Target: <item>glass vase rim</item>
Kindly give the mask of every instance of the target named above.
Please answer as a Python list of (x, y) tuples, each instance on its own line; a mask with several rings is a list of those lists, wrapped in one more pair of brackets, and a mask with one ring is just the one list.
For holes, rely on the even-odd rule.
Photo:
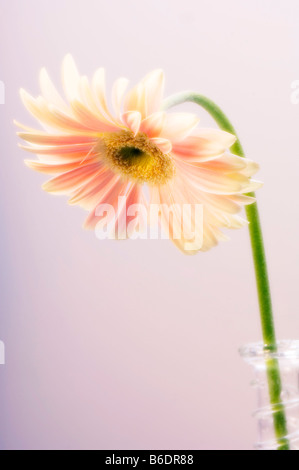
[(276, 345), (265, 345), (262, 341), (249, 343), (244, 345), (239, 348), (239, 352), (242, 357), (246, 360), (257, 360), (262, 358), (287, 359), (299, 359), (299, 340), (292, 340), (281, 340), (277, 341)]

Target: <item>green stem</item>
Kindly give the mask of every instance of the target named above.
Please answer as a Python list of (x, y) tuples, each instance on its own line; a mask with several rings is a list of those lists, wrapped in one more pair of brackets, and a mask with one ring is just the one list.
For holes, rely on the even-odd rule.
[[(263, 238), (257, 203), (246, 206), (246, 213), (249, 224), (249, 230), (255, 270), (262, 330), (265, 352), (268, 352), (268, 357), (266, 363), (270, 402), (272, 406), (274, 428), (277, 441), (277, 446), (278, 450), (290, 450), (289, 443), (287, 436), (287, 422), (284, 408), (281, 402), (281, 398), (282, 384), (278, 360), (272, 357), (271, 354), (277, 351), (276, 337), (274, 323), (269, 282)], [(231, 148), (231, 152), (241, 157), (245, 157), (244, 152), (235, 130), (230, 121), (218, 106), (208, 98), (193, 92), (184, 92), (173, 95), (164, 101), (163, 108), (166, 109), (187, 102), (192, 102), (197, 104), (204, 108), (214, 119), (221, 129), (235, 135), (237, 139)], [(255, 193), (248, 193), (249, 196), (255, 197)]]

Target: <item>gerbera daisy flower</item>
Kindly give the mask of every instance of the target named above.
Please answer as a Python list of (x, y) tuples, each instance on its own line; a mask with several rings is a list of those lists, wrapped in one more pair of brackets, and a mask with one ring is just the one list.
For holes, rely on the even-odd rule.
[[(228, 150), (235, 141), (235, 136), (217, 129), (200, 128), (198, 116), (190, 113), (164, 112), (162, 108), (164, 77), (162, 70), (153, 71), (126, 93), (129, 81), (124, 78), (117, 79), (112, 88), (112, 113), (107, 104), (104, 69), (97, 70), (91, 84), (86, 76), (80, 76), (72, 57), (68, 54), (63, 63), (63, 83), (66, 101), (57, 91), (44, 68), (40, 73), (40, 82), (42, 95), (35, 99), (22, 89), (21, 97), (26, 108), (44, 126), (44, 131), (34, 130), (21, 125), (23, 131), (17, 134), (30, 145), (21, 147), (39, 156), (37, 161), (26, 160), (26, 164), (32, 169), (54, 176), (42, 186), (47, 192), (69, 195), (69, 204), (77, 204), (90, 212), (84, 225), (88, 229), (95, 229), (98, 221), (97, 208), (103, 204), (108, 204), (116, 209), (120, 195), (124, 197), (128, 206), (134, 204), (148, 205), (144, 189), (148, 188), (150, 204), (160, 204), (162, 208), (172, 205), (201, 204), (203, 208), (203, 230), (201, 247), (190, 244), (183, 234), (180, 238), (174, 237), (175, 227), (181, 225), (180, 215), (174, 212), (170, 219), (165, 210), (161, 209), (161, 222), (176, 245), (188, 254), (209, 249), (227, 237), (222, 233), (221, 228), (238, 228), (248, 223), (238, 215), (243, 205), (253, 203), (255, 199), (246, 195), (261, 185), (250, 178), (257, 170), (259, 166), (250, 160), (233, 155)], [(189, 227), (195, 227), (194, 214), (190, 211)], [(119, 226), (119, 211), (114, 224)]]

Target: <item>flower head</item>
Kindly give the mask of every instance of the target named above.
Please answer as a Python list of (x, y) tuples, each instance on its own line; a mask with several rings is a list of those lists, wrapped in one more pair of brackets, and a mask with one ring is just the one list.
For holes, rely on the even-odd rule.
[[(196, 115), (189, 113), (169, 113), (162, 110), (164, 76), (162, 70), (153, 71), (127, 93), (128, 82), (124, 77), (116, 80), (112, 89), (112, 113), (107, 104), (104, 69), (98, 69), (91, 84), (86, 76), (80, 76), (72, 58), (69, 54), (63, 62), (63, 82), (66, 100), (62, 98), (53, 85), (45, 69), (41, 71), (40, 80), (42, 95), (35, 99), (22, 89), (21, 96), (26, 109), (44, 126), (44, 131), (33, 130), (24, 126), (18, 135), (30, 145), (21, 147), (39, 156), (37, 161), (25, 161), (30, 168), (54, 176), (42, 186), (47, 192), (69, 195), (69, 204), (77, 204), (90, 212), (84, 227), (94, 229), (98, 223), (97, 208), (102, 204), (108, 204), (116, 208), (120, 196), (124, 196), (128, 205), (141, 204), (148, 207), (144, 189), (147, 185), (151, 204), (155, 203), (163, 207), (172, 205), (201, 204), (203, 208), (203, 238), (200, 250), (207, 250), (226, 237), (221, 231), (222, 227), (238, 228), (247, 223), (238, 215), (243, 205), (254, 202), (254, 198), (245, 195), (261, 185), (250, 178), (259, 167), (250, 160), (233, 155), (228, 150), (235, 141), (235, 136), (221, 130), (198, 127), (199, 120)], [(162, 209), (160, 214), (162, 223), (175, 243), (182, 251), (186, 251), (187, 241), (183, 234), (180, 238), (174, 237), (175, 227), (181, 225), (178, 214), (174, 211), (172, 218)], [(196, 253), (200, 247), (190, 244), (188, 239), (188, 253)], [(194, 227), (194, 215), (190, 212), (190, 227)], [(119, 217), (114, 220), (115, 225), (119, 225)]]

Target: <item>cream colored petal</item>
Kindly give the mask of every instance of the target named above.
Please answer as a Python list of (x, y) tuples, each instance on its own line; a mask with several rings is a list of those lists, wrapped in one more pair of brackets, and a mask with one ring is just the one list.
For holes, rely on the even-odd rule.
[(20, 89), (20, 96), (23, 103), (26, 108), (36, 119), (40, 121), (43, 126), (48, 130), (49, 127), (57, 127), (60, 129), (61, 125), (57, 126), (56, 121), (52, 117), (49, 112), (47, 103), (43, 97), (34, 98), (28, 93), (24, 89)]
[(62, 98), (58, 92), (48, 74), (46, 69), (44, 68), (43, 68), (40, 73), (40, 85), (43, 96), (45, 100), (52, 104), (61, 109), (66, 113), (70, 111), (66, 103)]
[(142, 84), (143, 82), (146, 104), (146, 117), (156, 112), (160, 111), (163, 97), (165, 80), (163, 70), (154, 70), (143, 79)]
[(199, 120), (197, 116), (189, 113), (169, 113), (165, 115), (164, 124), (160, 136), (167, 139), (168, 139), (172, 142), (178, 142), (188, 137), (198, 124)]
[(114, 120), (108, 108), (106, 96), (106, 94), (105, 69), (101, 68), (96, 71), (94, 75), (92, 84), (95, 96), (96, 96), (98, 103), (99, 104), (101, 113), (108, 119), (112, 122), (114, 121)]
[(124, 103), (124, 110), (125, 112), (130, 111), (138, 111), (141, 113), (142, 119), (146, 118), (148, 114), (147, 113), (147, 103), (145, 89), (143, 84), (139, 83), (131, 90), (130, 90), (126, 96)]
[(74, 100), (79, 99), (80, 96), (79, 89), (80, 76), (77, 68), (73, 58), (69, 53), (64, 59), (62, 69), (62, 80), (65, 94), (67, 98), (70, 102)]
[(245, 219), (244, 218), (237, 216), (233, 216), (235, 217), (231, 218), (230, 224), (229, 228), (232, 229), (238, 229), (246, 226), (250, 223)]
[(117, 118), (119, 119), (122, 113), (122, 109), (121, 109), (126, 90), (130, 81), (125, 78), (118, 78), (114, 83), (112, 89), (112, 105), (115, 112)]
[(250, 177), (257, 173), (260, 167), (259, 166), (256, 162), (252, 161), (253, 160), (246, 159), (246, 167), (240, 172), (244, 175), (248, 177)]
[(27, 142), (34, 144), (50, 146), (63, 145), (88, 144), (94, 144), (97, 142), (96, 138), (91, 136), (77, 135), (55, 135), (43, 132), (34, 131), (34, 133), (27, 133), (21, 132), (17, 133), (18, 136)]
[(253, 203), (256, 202), (256, 198), (248, 196), (241, 194), (240, 195), (236, 195), (230, 196), (231, 199), (238, 204), (244, 205), (248, 205)]
[(79, 89), (80, 101), (84, 106), (88, 108), (88, 110), (99, 118), (101, 117), (101, 114), (97, 105), (96, 104), (96, 99), (90, 86), (88, 78), (89, 77), (83, 76), (79, 78)]
[[(14, 125), (15, 125), (20, 128), (24, 130), (28, 133), (35, 133), (40, 132), (35, 129), (31, 128), (20, 123), (16, 120), (13, 121)], [(21, 95), (21, 91), (23, 90), (20, 90), (20, 97)]]
[(256, 180), (250, 179), (249, 183), (246, 187), (242, 188), (241, 194), (255, 192), (256, 190), (261, 188), (263, 186), (263, 182), (258, 181)]
[(200, 193), (195, 190), (194, 193), (194, 197), (200, 197), (200, 201), (205, 204), (209, 206), (211, 211), (216, 212), (227, 214), (235, 214), (241, 211), (241, 206), (238, 202), (233, 200), (232, 197), (233, 196), (217, 195), (201, 191)]
[(199, 128), (194, 131), (194, 136), (210, 141), (213, 143), (215, 143), (225, 150), (230, 148), (235, 142), (236, 140), (236, 136), (223, 130), (211, 128)]

